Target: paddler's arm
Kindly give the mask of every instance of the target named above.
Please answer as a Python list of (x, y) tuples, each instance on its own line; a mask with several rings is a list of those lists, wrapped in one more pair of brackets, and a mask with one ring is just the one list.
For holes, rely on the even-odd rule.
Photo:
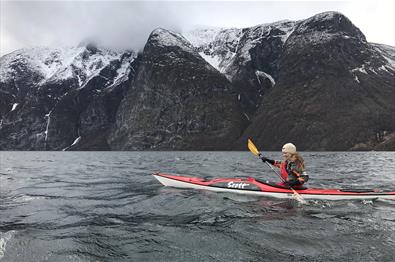
[(304, 180), (301, 176), (301, 174), (300, 174), (295, 170), (291, 170), (292, 173), (296, 176), (298, 181), (303, 182), (304, 182)]
[(281, 163), (281, 161), (272, 160), (267, 158), (263, 156), (260, 157), (263, 162), (267, 162), (272, 165), (278, 167), (280, 167)]

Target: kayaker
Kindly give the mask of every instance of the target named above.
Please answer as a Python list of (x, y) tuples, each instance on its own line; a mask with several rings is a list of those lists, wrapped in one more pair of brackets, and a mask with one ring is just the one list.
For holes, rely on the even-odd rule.
[(308, 176), (304, 174), (305, 169), (304, 160), (302, 156), (296, 151), (296, 146), (291, 143), (287, 143), (282, 147), (282, 151), (283, 161), (278, 161), (269, 159), (265, 157), (261, 157), (262, 161), (267, 162), (276, 167), (280, 168), (281, 172), (281, 177), (283, 178), (283, 182), (277, 184), (283, 187), (291, 187), (296, 189), (301, 187), (308, 180)]

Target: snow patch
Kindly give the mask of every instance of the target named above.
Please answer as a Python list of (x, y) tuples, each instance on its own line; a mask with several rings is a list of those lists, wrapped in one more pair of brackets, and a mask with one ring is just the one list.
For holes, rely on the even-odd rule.
[(75, 139), (75, 140), (72, 144), (71, 146), (73, 146), (77, 144), (81, 139), (81, 136), (79, 136), (79, 137)]
[(164, 46), (175, 46), (180, 47), (185, 51), (189, 52), (193, 51), (193, 47), (191, 43), (181, 35), (177, 33), (169, 31), (164, 29), (158, 28), (153, 31), (150, 37), (153, 41), (156, 41), (159, 45)]
[(203, 52), (201, 52), (199, 53), (202, 58), (212, 66), (219, 71), (221, 71), (221, 70), (220, 66), (219, 66), (221, 62), (221, 58), (218, 56), (213, 56), (207, 55)]
[[(197, 50), (202, 57), (204, 59), (221, 73), (225, 73), (232, 62), (232, 60), (235, 56), (239, 46), (240, 40), (242, 33), (242, 29), (232, 28), (228, 29), (220, 28), (211, 28), (213, 27), (206, 28), (200, 27), (190, 31), (183, 32), (183, 35), (194, 45), (194, 49)], [(229, 79), (228, 75), (225, 76)]]
[(128, 60), (127, 61), (123, 61), (120, 68), (116, 71), (117, 75), (114, 80), (113, 83), (113, 85), (115, 85), (122, 81), (126, 78), (127, 79), (129, 74), (131, 70), (131, 65), (129, 64), (133, 61)]
[(250, 121), (250, 120), (249, 116), (245, 113), (243, 113), (247, 120)]
[(354, 72), (358, 71), (364, 73), (365, 74), (369, 74), (366, 72), (365, 65), (360, 66), (362, 67), (355, 68), (351, 70), (350, 71), (350, 72)]
[(295, 30), (296, 26), (294, 24), (294, 26), (285, 30), (286, 33), (283, 35), (281, 37), (283, 44), (284, 45), (286, 41), (287, 41), (289, 37)]
[(46, 129), (44, 133), (45, 134), (45, 138), (44, 141), (47, 141), (48, 137), (48, 134), (50, 122), (50, 116), (52, 112), (52, 110), (47, 114), (45, 116), (47, 119)]
[(77, 74), (76, 76), (78, 81), (78, 85), (81, 87), (83, 85), (83, 81), (79, 75)]
[(262, 71), (258, 71), (258, 69), (255, 73), (256, 76), (259, 82), (260, 82), (259, 77), (263, 77), (269, 79), (273, 88), (274, 84), (275, 86), (275, 82), (274, 78), (270, 75)]
[(379, 52), (382, 57), (387, 61), (387, 65), (384, 67), (385, 66), (380, 67), (384, 70), (388, 71), (386, 67), (391, 67), (389, 68), (395, 69), (395, 47), (390, 46), (382, 44), (371, 44), (374, 46), (375, 50)]
[(221, 30), (225, 30), (225, 28), (214, 27), (202, 26), (196, 26), (190, 30), (183, 32), (182, 33), (182, 34), (192, 45), (196, 47), (201, 46), (205, 46), (215, 41), (216, 37)]
[(395, 60), (394, 60), (387, 56), (383, 55), (383, 56), (387, 61), (390, 66), (391, 67), (395, 69)]
[(381, 70), (389, 72), (385, 66), (383, 64), (382, 66), (377, 69), (380, 70)]
[(14, 111), (17, 107), (19, 104), (20, 103), (14, 103), (10, 112)]
[(72, 147), (80, 142), (81, 138), (81, 136), (79, 136), (79, 137), (75, 139), (73, 143), (69, 146), (63, 149), (62, 151), (65, 151)]

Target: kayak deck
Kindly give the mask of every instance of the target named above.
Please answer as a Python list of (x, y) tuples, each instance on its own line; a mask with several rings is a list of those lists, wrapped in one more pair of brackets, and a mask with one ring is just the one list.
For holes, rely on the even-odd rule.
[[(264, 182), (251, 177), (245, 178), (217, 178), (209, 180), (206, 180), (202, 178), (179, 176), (161, 173), (156, 173), (152, 175), (161, 183), (166, 186), (182, 188), (186, 188), (201, 189), (219, 192), (232, 192), (241, 194), (258, 195), (279, 198), (293, 198), (293, 193), (291, 189), (275, 186), (269, 182)], [(367, 189), (360, 190), (352, 189), (331, 189), (309, 188), (305, 188), (303, 189), (294, 189), (305, 199), (345, 200), (346, 199), (376, 199), (380, 198), (387, 199), (395, 199), (395, 192), (376, 192), (375, 190)]]

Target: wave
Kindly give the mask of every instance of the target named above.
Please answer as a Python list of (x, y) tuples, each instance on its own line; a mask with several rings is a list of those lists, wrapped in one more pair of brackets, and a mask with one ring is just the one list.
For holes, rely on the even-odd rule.
[(14, 236), (16, 231), (15, 230), (11, 230), (4, 233), (0, 232), (0, 261), (4, 256), (7, 242), (9, 242), (13, 236)]

